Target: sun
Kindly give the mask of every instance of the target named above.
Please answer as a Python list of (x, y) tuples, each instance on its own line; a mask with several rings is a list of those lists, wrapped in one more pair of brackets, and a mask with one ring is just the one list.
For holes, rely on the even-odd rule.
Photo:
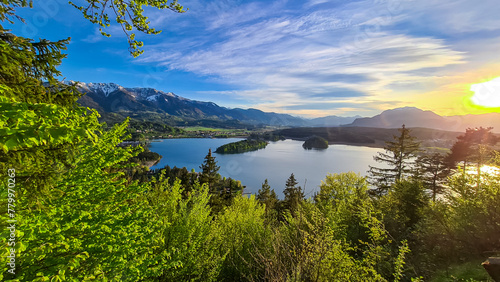
[(476, 105), (488, 108), (496, 108), (500, 107), (500, 77), (481, 83), (471, 85), (470, 90), (474, 92), (474, 95), (470, 98), (472, 102)]

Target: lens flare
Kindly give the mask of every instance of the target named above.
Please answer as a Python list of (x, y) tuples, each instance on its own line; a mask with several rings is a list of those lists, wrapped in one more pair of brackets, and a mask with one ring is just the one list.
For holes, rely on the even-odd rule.
[(471, 85), (470, 90), (474, 92), (474, 95), (470, 98), (473, 103), (480, 106), (491, 108), (495, 108), (500, 107), (500, 77), (499, 77), (492, 80), (481, 83)]

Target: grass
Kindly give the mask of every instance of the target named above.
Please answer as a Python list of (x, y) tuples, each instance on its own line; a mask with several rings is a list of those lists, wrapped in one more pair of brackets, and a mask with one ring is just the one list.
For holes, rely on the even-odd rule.
[(465, 281), (469, 282), (482, 281), (493, 282), (493, 281), (488, 274), (481, 264), (483, 261), (471, 261), (458, 265), (454, 265), (449, 267), (445, 270), (438, 271), (430, 281), (433, 282), (459, 282)]
[(186, 127), (182, 129), (186, 131), (187, 132), (200, 131), (219, 132), (225, 132), (242, 131), (240, 130), (231, 129), (213, 128), (199, 126), (196, 126), (194, 127)]

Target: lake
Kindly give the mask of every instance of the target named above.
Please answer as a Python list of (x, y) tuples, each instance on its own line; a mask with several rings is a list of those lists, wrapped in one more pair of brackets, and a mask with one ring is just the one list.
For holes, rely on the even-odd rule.
[[(283, 191), (285, 184), (291, 173), (294, 173), (295, 177), (304, 191), (306, 198), (313, 196), (315, 192), (319, 190), (319, 186), (328, 173), (339, 173), (352, 171), (362, 175), (366, 175), (370, 165), (374, 166), (379, 165), (372, 159), (375, 155), (384, 149), (358, 146), (342, 145), (330, 145), (328, 149), (322, 150), (306, 150), (302, 148), (303, 141), (285, 140), (286, 141), (271, 142), (265, 149), (239, 154), (219, 154), (213, 153), (220, 168), (219, 173), (223, 176), (241, 181), (246, 187), (244, 193), (257, 193), (265, 179), (267, 178), (271, 188), (275, 190), (279, 198), (283, 198)], [(200, 167), (210, 148), (214, 151), (221, 145), (242, 140), (238, 138), (220, 139), (197, 138), (171, 139), (156, 140), (150, 144), (150, 150), (163, 156), (160, 162), (151, 168), (161, 168), (167, 165), (188, 168), (188, 170), (194, 169), (200, 172)]]

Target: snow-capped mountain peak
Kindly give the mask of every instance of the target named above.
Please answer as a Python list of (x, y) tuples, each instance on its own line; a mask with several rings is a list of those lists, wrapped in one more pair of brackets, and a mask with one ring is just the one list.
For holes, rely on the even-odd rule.
[(122, 89), (124, 88), (114, 83), (88, 83), (87, 86), (91, 91), (98, 92), (99, 90), (103, 92), (106, 97), (111, 93), (120, 89)]
[[(136, 100), (146, 100), (152, 102), (158, 101), (162, 96), (166, 97), (174, 98), (182, 100), (190, 100), (179, 96), (171, 92), (166, 92), (152, 88), (142, 88), (138, 87), (130, 88), (126, 88), (114, 83), (89, 83), (79, 82), (75, 85), (79, 88), (85, 93), (90, 93), (88, 92), (97, 93), (103, 95), (107, 97), (112, 93), (116, 91), (124, 92), (132, 97)], [(65, 84), (71, 85), (75, 83), (75, 81), (70, 80), (68, 81), (64, 81)]]
[[(113, 83), (89, 83), (79, 82), (75, 85), (85, 91), (100, 93), (101, 91), (108, 98), (109, 94), (118, 90), (122, 90), (125, 89), (121, 86), (117, 84)], [(65, 81), (66, 84), (71, 85), (75, 83), (75, 81)]]
[(180, 99), (182, 99), (182, 97), (180, 97), (171, 92), (166, 92), (158, 90), (151, 88), (139, 88), (135, 87), (137, 88), (126, 88), (129, 92), (133, 94), (136, 99), (142, 100), (144, 99), (150, 101), (156, 101), (160, 97), (163, 95)]

